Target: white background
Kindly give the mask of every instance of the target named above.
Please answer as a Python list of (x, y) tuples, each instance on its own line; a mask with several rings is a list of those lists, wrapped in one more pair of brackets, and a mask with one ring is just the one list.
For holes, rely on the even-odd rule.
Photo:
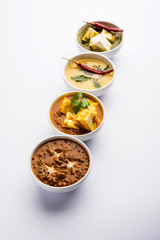
[[(160, 63), (159, 59), (160, 47), (160, 1), (104, 1), (81, 0), (77, 1), (31, 0), (0, 0), (0, 139), (0, 166), (1, 172), (0, 179), (0, 216), (1, 220), (0, 229), (0, 240), (26, 240), (30, 239), (51, 240), (160, 240), (160, 126)], [(117, 69), (117, 77), (110, 90), (100, 98), (106, 107), (107, 118), (102, 130), (96, 138), (86, 142), (93, 155), (93, 164), (91, 172), (85, 184), (73, 192), (59, 195), (48, 192), (36, 185), (29, 172), (28, 164), (30, 153), (38, 142), (45, 138), (52, 136), (54, 133), (48, 121), (48, 111), (51, 103), (57, 95), (67, 91), (62, 78), (62, 71), (64, 63), (61, 57), (72, 57), (80, 52), (75, 42), (75, 33), (82, 24), (82, 20), (90, 21), (101, 20), (113, 22), (125, 30), (125, 42), (120, 52), (112, 59)]]

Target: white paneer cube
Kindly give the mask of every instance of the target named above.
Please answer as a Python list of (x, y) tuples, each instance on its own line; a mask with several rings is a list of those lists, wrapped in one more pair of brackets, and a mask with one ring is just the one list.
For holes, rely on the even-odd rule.
[(91, 38), (90, 42), (89, 47), (91, 47), (92, 50), (107, 51), (109, 51), (111, 48), (111, 43), (108, 41), (103, 33), (100, 34)]
[(102, 32), (105, 36), (110, 42), (114, 42), (115, 40), (115, 36), (106, 30), (104, 29), (103, 28)]

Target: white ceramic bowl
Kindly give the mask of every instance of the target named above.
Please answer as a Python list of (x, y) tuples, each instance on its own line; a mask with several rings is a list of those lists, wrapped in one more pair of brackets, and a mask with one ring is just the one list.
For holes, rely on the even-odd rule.
[(74, 86), (70, 83), (68, 81), (65, 76), (65, 72), (67, 67), (69, 63), (69, 62), (66, 63), (63, 70), (63, 78), (69, 90), (79, 90), (87, 92), (95, 95), (96, 96), (100, 96), (106, 93), (106, 92), (111, 86), (116, 76), (116, 71), (115, 67), (113, 63), (110, 59), (105, 56), (102, 55), (98, 53), (89, 52), (83, 53), (82, 53), (75, 56), (70, 59), (76, 61), (82, 59), (86, 59), (90, 58), (91, 59), (95, 59), (103, 62), (107, 64), (112, 68), (110, 69), (114, 69), (113, 76), (112, 80), (105, 86), (101, 88), (99, 88), (92, 90), (86, 90), (78, 88)]
[[(104, 55), (108, 57), (108, 58), (112, 58), (114, 55), (118, 53), (122, 46), (124, 41), (124, 32), (122, 32), (122, 40), (118, 46), (113, 49), (112, 49), (109, 51), (103, 51), (99, 52), (99, 53)], [(78, 30), (76, 36), (76, 42), (80, 50), (84, 52), (85, 51), (89, 52), (93, 52), (95, 51), (91, 51), (87, 49), (80, 44), (78, 40), (78, 36), (81, 31), (85, 28), (86, 28), (87, 24), (85, 24), (81, 26)], [(96, 22), (101, 24), (104, 25), (109, 26), (107, 27), (119, 28), (118, 26), (112, 23), (103, 21), (93, 21), (91, 22)]]
[[(86, 179), (87, 178), (91, 168), (92, 162), (92, 158), (91, 153), (87, 146), (81, 141), (80, 140), (70, 136), (54, 136), (49, 138), (48, 138), (40, 142), (34, 149), (31, 154), (31, 156), (29, 160), (29, 166), (31, 174), (38, 185), (44, 189), (53, 192), (60, 193), (69, 192), (78, 188)], [(35, 151), (42, 145), (50, 141), (54, 140), (57, 139), (64, 139), (71, 140), (77, 143), (83, 147), (87, 153), (89, 158), (89, 167), (87, 172), (83, 178), (82, 178), (77, 182), (71, 185), (63, 187), (56, 187), (50, 186), (40, 181), (34, 174), (32, 170), (31, 165), (32, 157)]]
[(76, 94), (78, 92), (80, 92), (80, 91), (75, 91), (77, 92), (70, 91), (71, 92), (67, 92), (55, 98), (55, 99), (51, 105), (49, 111), (49, 121), (55, 132), (55, 133), (66, 136), (72, 136), (76, 138), (81, 140), (82, 141), (86, 141), (96, 136), (97, 134), (100, 130), (104, 122), (105, 118), (105, 109), (103, 104), (98, 98), (93, 95), (86, 92), (82, 91), (81, 92), (83, 92), (84, 96), (87, 96), (93, 99), (97, 102), (98, 102), (98, 103), (102, 110), (103, 116), (103, 118), (101, 123), (94, 131), (84, 134), (79, 135), (75, 135), (67, 134), (59, 130), (55, 127), (51, 121), (50, 117), (50, 113), (53, 105), (57, 102), (64, 97), (65, 97)]

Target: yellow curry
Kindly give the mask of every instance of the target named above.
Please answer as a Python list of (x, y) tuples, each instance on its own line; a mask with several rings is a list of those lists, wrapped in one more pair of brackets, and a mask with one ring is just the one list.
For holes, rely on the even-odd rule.
[[(71, 85), (80, 89), (87, 90), (93, 90), (104, 87), (105, 86), (110, 83), (113, 77), (113, 72), (102, 75), (101, 74), (97, 74), (87, 71), (86, 71), (78, 66), (74, 63), (73, 62), (69, 62), (66, 68), (65, 72), (65, 76), (67, 80)], [(106, 70), (106, 71), (111, 69), (110, 66), (103, 62), (95, 59), (80, 59), (75, 62), (83, 64), (93, 69), (102, 71)]]

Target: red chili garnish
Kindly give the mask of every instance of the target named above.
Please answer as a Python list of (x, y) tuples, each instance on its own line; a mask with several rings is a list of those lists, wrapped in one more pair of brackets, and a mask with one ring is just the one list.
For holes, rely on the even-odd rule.
[(62, 59), (67, 59), (67, 60), (72, 62), (76, 64), (81, 68), (86, 71), (91, 72), (97, 74), (101, 74), (102, 75), (110, 73), (114, 71), (114, 69), (108, 70), (109, 71), (101, 70), (96, 70), (89, 67), (81, 63), (76, 62), (72, 60), (65, 58)]
[(104, 29), (110, 31), (119, 32), (123, 32), (124, 30), (117, 28), (111, 28), (96, 22), (93, 22), (89, 23), (91, 22), (87, 22), (85, 23), (91, 24), (91, 25), (96, 27), (99, 28)]

